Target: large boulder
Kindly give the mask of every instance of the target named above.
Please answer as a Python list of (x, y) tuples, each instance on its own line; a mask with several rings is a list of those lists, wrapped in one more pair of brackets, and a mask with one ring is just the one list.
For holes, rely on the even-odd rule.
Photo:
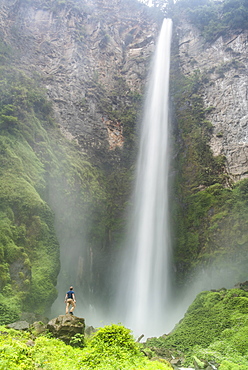
[(85, 322), (84, 318), (80, 318), (72, 315), (61, 315), (49, 321), (47, 325), (47, 329), (51, 332), (53, 336), (62, 340), (66, 343), (69, 344), (72, 338), (77, 334), (79, 334), (84, 335), (85, 329)]

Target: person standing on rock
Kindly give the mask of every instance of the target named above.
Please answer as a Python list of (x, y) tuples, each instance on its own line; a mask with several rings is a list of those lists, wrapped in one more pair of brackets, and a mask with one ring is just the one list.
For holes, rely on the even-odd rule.
[[(69, 291), (67, 292), (65, 296), (66, 310), (66, 314), (71, 313), (69, 314), (73, 315), (73, 312), (76, 306), (76, 301), (75, 294), (73, 290), (73, 287), (71, 286)], [(69, 307), (71, 306), (71, 308)], [(69, 309), (70, 308), (70, 311)]]

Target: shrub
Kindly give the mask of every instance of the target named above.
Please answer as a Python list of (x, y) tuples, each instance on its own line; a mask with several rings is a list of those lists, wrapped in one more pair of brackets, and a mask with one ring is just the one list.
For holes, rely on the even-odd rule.
[(210, 361), (213, 360), (221, 365), (218, 369), (229, 369), (229, 365), (231, 370), (248, 368), (248, 322), (247, 318), (248, 302), (248, 293), (240, 289), (235, 289), (225, 290), (223, 289), (217, 292), (203, 292), (198, 295), (187, 311), (184, 317), (169, 336), (156, 339), (147, 340), (146, 346), (151, 347), (154, 351), (157, 347), (159, 351), (167, 349), (174, 349), (183, 351), (186, 359), (185, 365), (193, 365), (194, 358)]
[(19, 332), (0, 327), (0, 370), (8, 369), (12, 370), (42, 368), (49, 370), (65, 370), (69, 369), (76, 370), (91, 370), (95, 369), (100, 370), (170, 370), (173, 368), (166, 362), (150, 361), (142, 356), (137, 345), (131, 335), (129, 330), (119, 325), (112, 325), (99, 330), (99, 335), (96, 334), (85, 348), (81, 349), (72, 347), (57, 339), (48, 338), (41, 335), (36, 338), (33, 346), (28, 347), (27, 342), (31, 338), (31, 334), (27, 333)]

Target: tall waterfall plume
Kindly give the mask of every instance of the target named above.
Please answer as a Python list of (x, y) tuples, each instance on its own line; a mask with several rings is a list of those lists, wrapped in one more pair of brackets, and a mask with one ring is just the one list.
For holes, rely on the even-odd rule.
[(168, 105), (170, 58), (170, 50), (172, 27), (171, 19), (164, 19), (156, 47), (146, 99), (142, 124), (139, 154), (137, 164), (136, 182), (133, 200), (133, 207), (126, 248), (127, 252), (124, 264), (120, 293), (121, 297), (119, 301), (121, 307), (125, 307), (123, 322), (132, 330), (135, 335), (155, 336), (163, 334), (168, 326), (166, 311), (170, 286), (169, 278), (170, 238), (168, 214), (168, 182), (169, 160), (168, 150), (169, 142)]

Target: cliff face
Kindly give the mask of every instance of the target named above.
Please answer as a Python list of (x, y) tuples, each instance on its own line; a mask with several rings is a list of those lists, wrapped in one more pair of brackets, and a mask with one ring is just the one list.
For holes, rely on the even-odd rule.
[(203, 75), (204, 81), (204, 86), (202, 94), (206, 108), (209, 108), (208, 119), (213, 125), (213, 131), (210, 142), (211, 149), (214, 155), (224, 155), (226, 158), (226, 169), (231, 178), (235, 181), (248, 177), (248, 118), (247, 77), (248, 61), (247, 49), (248, 31), (233, 32), (224, 37), (220, 37), (213, 43), (207, 44), (201, 36), (199, 30), (186, 20), (182, 20), (177, 29), (177, 34), (179, 42), (180, 67), (182, 72), (187, 76), (191, 76), (198, 71)]
[[(176, 157), (177, 166), (175, 199), (178, 207), (174, 221), (176, 231), (174, 235), (177, 276), (182, 281), (197, 280), (201, 290), (218, 285), (222, 280), (224, 286), (233, 284), (245, 277), (248, 252), (247, 218), (248, 212), (247, 203), (248, 149), (247, 132), (248, 128), (247, 115), (247, 53), (246, 46), (248, 31), (234, 31), (232, 27), (226, 27), (221, 37), (213, 37), (214, 33), (206, 40), (203, 28), (199, 24), (205, 15), (203, 6), (200, 13), (202, 18), (198, 19), (194, 10), (189, 10), (185, 7), (180, 18), (175, 23), (173, 58), (177, 63), (172, 75), (174, 79), (173, 86), (173, 96), (176, 115), (175, 120), (177, 124), (175, 129), (178, 142)], [(213, 26), (210, 16), (208, 30)], [(209, 10), (214, 5), (209, 1)], [(198, 28), (194, 27), (197, 19), (198, 21)]]
[(0, 31), (4, 41), (17, 50), (17, 65), (28, 73), (39, 73), (43, 78), (43, 83), (52, 102), (61, 131), (69, 138), (77, 141), (83, 149), (91, 154), (98, 150), (102, 151), (124, 146), (123, 124), (120, 120), (111, 118), (108, 113), (118, 111), (121, 105), (128, 103), (128, 93), (132, 92), (141, 93), (147, 73), (150, 58), (159, 26), (149, 14), (146, 7), (137, 2), (116, 0), (110, 1), (100, 0), (96, 2), (91, 0), (77, 2), (53, 1), (48, 3), (37, 0), (31, 2), (23, 0), (9, 1), (2, 0), (0, 12)]
[[(55, 287), (59, 268), (59, 252), (61, 263), (61, 297), (70, 278), (81, 291), (85, 306), (93, 300), (99, 300), (102, 307), (109, 292), (108, 276), (114, 259), (114, 251), (121, 238), (125, 221), (123, 213), (130, 191), (132, 161), (129, 157), (135, 141), (134, 136), (135, 126), (155, 41), (161, 22), (151, 14), (150, 9), (133, 0), (92, 1), (34, 0), (0, 0), (0, 61), (1, 65), (0, 104), (0, 139), (4, 146), (0, 154), (0, 173), (2, 186), (0, 192), (0, 210), (5, 216), (0, 221), (0, 252), (2, 259), (0, 264), (1, 292), (8, 286), (8, 294), (17, 295), (18, 290), (22, 292), (23, 302), (16, 302), (16, 312), (24, 309), (41, 313), (49, 309), (56, 297)], [(41, 201), (40, 209), (32, 203), (33, 198)], [(24, 178), (25, 190), (19, 185), (20, 178)], [(11, 309), (6, 305), (6, 318)], [(32, 208), (31, 217), (27, 207)], [(55, 214), (55, 221), (52, 217), (52, 210)], [(30, 302), (24, 299), (28, 294)], [(46, 222), (50, 229), (46, 232)], [(42, 207), (48, 210), (45, 215)], [(23, 270), (24, 260), (27, 268)]]
[[(17, 148), (16, 142), (24, 135), (28, 153), (32, 152), (40, 161), (39, 173), (42, 178), (42, 192), (35, 175), (30, 176), (29, 182), (54, 211), (62, 265), (63, 283), (61, 297), (69, 276), (83, 291), (82, 295), (86, 302), (93, 298), (99, 300), (101, 307), (110, 289), (108, 273), (115, 262), (115, 250), (120, 246), (125, 222), (124, 209), (130, 194), (133, 158), (128, 157), (135, 142), (134, 133), (151, 56), (160, 26), (160, 18), (156, 18), (150, 9), (133, 0), (72, 0), (0, 0), (0, 57), (5, 75), (0, 86), (0, 124), (4, 137), (11, 137), (13, 148)], [(216, 158), (220, 155), (225, 156), (226, 172), (235, 181), (247, 177), (247, 88), (246, 84), (247, 58), (246, 44), (248, 34), (244, 32), (220, 38), (207, 46), (194, 26), (181, 19), (175, 30), (179, 43), (179, 60), (181, 72), (190, 78), (199, 72), (201, 76), (201, 89), (194, 95), (190, 89), (178, 89), (179, 102), (177, 112), (181, 127), (176, 138), (179, 155), (179, 185), (177, 189), (178, 211), (175, 222), (178, 227), (178, 232), (175, 238), (177, 272), (181, 276), (201, 259), (207, 265), (218, 256), (220, 261), (228, 255), (232, 265), (234, 257), (241, 261), (247, 261), (247, 208), (245, 204), (247, 191), (245, 183), (233, 190), (227, 189), (223, 163), (213, 160), (212, 151)], [(27, 232), (20, 230), (16, 237), (17, 254), (5, 261), (16, 268), (6, 274), (6, 282), (16, 279), (20, 271), (15, 259), (19, 252), (21, 235), (26, 242), (24, 250), (30, 257), (31, 262), (39, 271), (38, 257), (33, 255), (36, 228), (27, 219), (27, 227), (32, 226), (32, 230)], [(58, 268), (58, 244), (55, 240), (54, 265), (51, 269), (49, 304), (53, 301)], [(27, 98), (30, 81), (22, 76), (22, 71), (44, 89), (51, 106), (37, 93), (37, 85)], [(13, 206), (14, 217), (7, 215), (11, 227), (19, 227), (26, 212), (25, 207), (20, 217)], [(24, 164), (23, 175), (25, 179), (30, 166), (29, 162), (30, 154), (21, 156), (21, 149), (12, 155), (15, 160), (20, 157)], [(72, 148), (59, 136), (54, 121), (58, 124), (62, 134), (72, 142), (79, 144)], [(33, 286), (33, 293), (42, 287), (43, 274)], [(3, 163), (11, 163), (7, 149), (0, 153), (3, 157)], [(5, 46), (9, 48), (11, 57), (6, 63)], [(8, 172), (2, 167), (3, 176), (9, 172), (17, 173), (13, 165)], [(14, 71), (13, 76), (8, 78), (8, 62)], [(32, 285), (32, 276), (29, 264), (26, 273)], [(213, 124), (213, 132), (207, 127), (206, 118)], [(53, 220), (48, 219), (54, 239)], [(206, 108), (202, 114), (201, 96)], [(4, 91), (4, 83), (8, 85), (8, 95)], [(2, 186), (2, 193), (6, 197), (6, 186)], [(175, 73), (175, 83), (182, 77)], [(51, 241), (44, 232), (48, 247)], [(75, 251), (68, 259), (68, 250)], [(37, 293), (37, 307), (41, 304)], [(27, 103), (22, 112), (22, 101)], [(210, 151), (207, 145), (210, 133)], [(49, 249), (43, 253), (46, 258), (49, 253)], [(11, 243), (5, 242), (6, 251)], [(37, 211), (35, 207), (32, 216), (36, 216)], [(21, 207), (26, 204), (20, 200)]]

